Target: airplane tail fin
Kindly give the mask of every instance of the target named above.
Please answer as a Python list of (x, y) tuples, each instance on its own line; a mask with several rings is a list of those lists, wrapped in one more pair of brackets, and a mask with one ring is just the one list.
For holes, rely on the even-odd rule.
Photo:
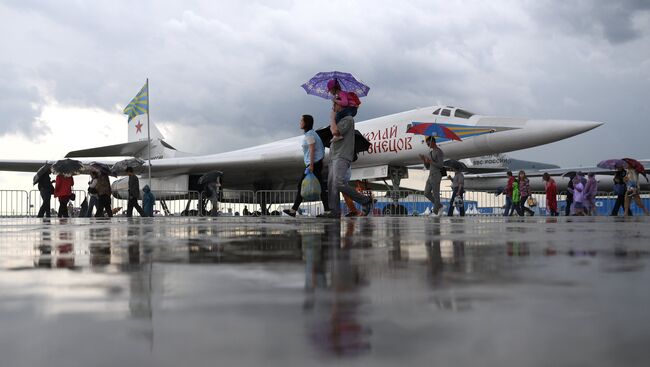
[(149, 157), (149, 148), (151, 153), (151, 159), (157, 159), (191, 155), (187, 153), (180, 152), (164, 141), (163, 135), (153, 123), (150, 124), (151, 148), (147, 143), (147, 114), (137, 116), (127, 123), (128, 133), (128, 141), (125, 143), (80, 150), (69, 152), (65, 157), (99, 157), (130, 156), (147, 160)]

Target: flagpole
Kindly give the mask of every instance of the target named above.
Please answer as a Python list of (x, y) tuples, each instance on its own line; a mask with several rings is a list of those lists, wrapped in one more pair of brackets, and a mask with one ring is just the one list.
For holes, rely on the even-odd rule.
[(150, 127), (150, 112), (149, 97), (149, 93), (148, 78), (146, 79), (147, 91), (147, 123), (148, 145), (148, 164), (149, 186), (152, 191), (152, 185), (151, 180), (152, 182), (151, 173), (151, 148)]

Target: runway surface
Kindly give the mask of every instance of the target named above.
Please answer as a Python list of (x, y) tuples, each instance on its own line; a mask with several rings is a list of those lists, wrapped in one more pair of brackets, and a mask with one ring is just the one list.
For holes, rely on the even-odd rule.
[(650, 363), (648, 311), (650, 307), (650, 220), (644, 217), (624, 218), (475, 217), (461, 218), (366, 218), (331, 220), (280, 218), (225, 217), (217, 218), (72, 219), (68, 220), (0, 219), (0, 366), (308, 366), (323, 365), (382, 366), (408, 365), (499, 366), (646, 366)]

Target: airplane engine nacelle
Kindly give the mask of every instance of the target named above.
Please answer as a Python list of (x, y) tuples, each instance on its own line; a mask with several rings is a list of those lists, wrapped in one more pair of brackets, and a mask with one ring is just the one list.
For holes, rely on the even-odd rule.
[[(178, 176), (171, 176), (151, 179), (151, 185), (148, 177), (139, 177), (140, 191), (146, 185), (150, 185), (152, 192), (155, 196), (157, 200), (170, 200), (186, 198), (188, 195), (189, 179), (189, 175), (182, 175)], [(115, 180), (111, 185), (112, 193), (115, 198), (120, 199), (128, 199), (128, 176)]]

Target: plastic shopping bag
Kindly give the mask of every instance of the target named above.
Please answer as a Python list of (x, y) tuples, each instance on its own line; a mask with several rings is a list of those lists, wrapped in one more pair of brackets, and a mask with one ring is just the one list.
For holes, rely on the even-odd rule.
[(304, 178), (301, 184), (301, 195), (304, 201), (314, 201), (319, 200), (321, 193), (321, 188), (320, 183), (316, 177), (312, 172), (308, 172)]

